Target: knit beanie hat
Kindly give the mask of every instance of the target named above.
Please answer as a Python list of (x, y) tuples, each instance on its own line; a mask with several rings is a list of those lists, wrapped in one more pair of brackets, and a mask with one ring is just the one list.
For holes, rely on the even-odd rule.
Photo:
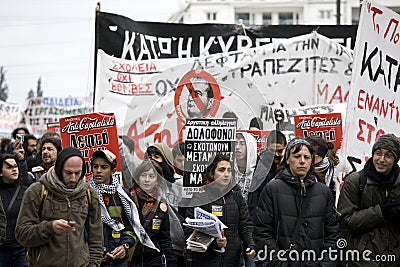
[(378, 149), (386, 149), (390, 151), (394, 154), (396, 158), (396, 163), (399, 159), (400, 155), (400, 141), (398, 137), (397, 137), (393, 134), (384, 134), (379, 137), (374, 144), (372, 149), (372, 153), (373, 153)]
[(83, 162), (82, 167), (82, 173), (80, 179), (84, 176), (86, 172), (86, 168), (84, 163), (85, 161), (81, 153), (78, 149), (74, 147), (68, 146), (61, 150), (57, 157), (57, 159), (55, 165), (55, 171), (58, 177), (62, 180), (63, 180), (62, 175), (62, 169), (66, 160), (71, 157), (76, 156), (80, 157), (81, 158)]

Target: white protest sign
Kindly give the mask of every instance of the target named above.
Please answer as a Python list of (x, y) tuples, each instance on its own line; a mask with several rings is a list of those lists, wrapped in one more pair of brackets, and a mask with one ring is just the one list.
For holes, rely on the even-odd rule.
[(356, 42), (352, 80), (348, 103), (343, 146), (342, 152), (346, 155), (348, 172), (361, 169), (371, 153), (372, 145), (381, 134), (392, 133), (399, 136), (400, 132), (399, 124), (400, 120), (399, 102), (400, 86), (400, 31), (398, 27), (400, 16), (391, 10), (372, 1), (364, 1), (362, 7)]

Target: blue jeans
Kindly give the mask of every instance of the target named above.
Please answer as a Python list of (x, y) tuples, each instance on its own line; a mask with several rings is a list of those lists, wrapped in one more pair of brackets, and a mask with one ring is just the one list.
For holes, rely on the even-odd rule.
[(26, 258), (26, 248), (22, 247), (23, 248), (1, 248), (0, 253), (0, 267), (29, 267), (29, 263)]

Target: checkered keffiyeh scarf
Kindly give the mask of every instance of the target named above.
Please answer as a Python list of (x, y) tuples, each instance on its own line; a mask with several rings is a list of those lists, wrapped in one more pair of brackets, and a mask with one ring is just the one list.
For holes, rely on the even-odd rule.
[(101, 209), (101, 217), (103, 222), (111, 227), (114, 231), (122, 231), (125, 227), (123, 224), (111, 218), (105, 205), (104, 200), (102, 194), (113, 194), (117, 193), (121, 200), (123, 208), (133, 228), (136, 235), (142, 244), (148, 247), (159, 251), (155, 246), (141, 224), (136, 206), (130, 197), (123, 189), (120, 185), (117, 177), (112, 176), (111, 183), (110, 185), (102, 184), (98, 184), (94, 182), (93, 175), (90, 179), (90, 184), (98, 193), (99, 200)]

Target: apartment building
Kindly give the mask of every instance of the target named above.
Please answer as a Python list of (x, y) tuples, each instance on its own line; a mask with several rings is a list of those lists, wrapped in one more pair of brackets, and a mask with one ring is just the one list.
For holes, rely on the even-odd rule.
[[(357, 24), (359, 19), (360, 11), (360, 0), (267, 0), (186, 0), (186, 7), (173, 19), (176, 22), (195, 24), (200, 23), (224, 23), (228, 24), (239, 23), (246, 25), (286, 25), (290, 24), (317, 25), (337, 25), (335, 24), (348, 25)], [(383, 0), (378, 2), (388, 7), (396, 12), (400, 13), (400, 0)], [(339, 12), (339, 19), (336, 17)]]

